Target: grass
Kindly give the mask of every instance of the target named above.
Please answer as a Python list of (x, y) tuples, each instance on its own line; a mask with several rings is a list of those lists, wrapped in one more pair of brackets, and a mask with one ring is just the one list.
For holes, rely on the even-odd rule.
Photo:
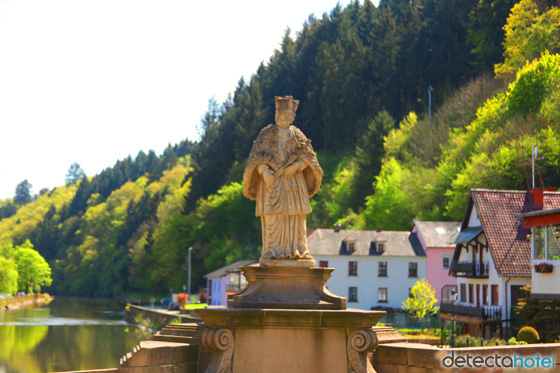
[(205, 307), (206, 307), (207, 304), (205, 303), (195, 303), (193, 304), (187, 304), (185, 305), (185, 309), (190, 310), (197, 309), (201, 309)]

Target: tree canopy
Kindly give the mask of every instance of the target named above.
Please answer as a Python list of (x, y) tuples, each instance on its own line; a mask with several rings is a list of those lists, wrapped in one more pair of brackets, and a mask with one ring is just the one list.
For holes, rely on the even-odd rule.
[(17, 278), (18, 288), (27, 293), (38, 292), (41, 290), (41, 286), (48, 286), (52, 284), (51, 272), (51, 268), (42, 256), (37, 251), (33, 249), (33, 246), (28, 239), (24, 244), (16, 248), (14, 256), (14, 260), (17, 267), (18, 276)]

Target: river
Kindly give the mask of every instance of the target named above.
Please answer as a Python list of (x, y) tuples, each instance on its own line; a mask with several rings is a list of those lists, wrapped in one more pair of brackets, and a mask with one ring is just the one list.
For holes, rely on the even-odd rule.
[(30, 308), (0, 312), (0, 373), (31, 373), (110, 368), (118, 368), (120, 358), (138, 344), (140, 340), (150, 339), (150, 335), (124, 321), (123, 303), (115, 300), (57, 296), (50, 304), (37, 308)]

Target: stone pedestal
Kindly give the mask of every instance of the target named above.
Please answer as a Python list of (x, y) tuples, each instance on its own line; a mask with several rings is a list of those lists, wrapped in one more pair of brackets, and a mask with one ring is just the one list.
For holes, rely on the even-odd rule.
[(345, 373), (350, 372), (374, 372), (367, 355), (376, 348), (378, 341), (377, 333), (371, 328), (386, 313), (382, 311), (342, 310), (251, 309), (235, 309), (223, 307), (208, 307), (196, 311), (209, 328), (205, 333), (203, 339), (204, 347), (212, 351), (212, 357), (207, 372), (265, 372), (269, 373), (300, 372), (310, 373), (319, 372)]
[(346, 309), (346, 299), (332, 294), (325, 288), (325, 284), (332, 274), (333, 268), (263, 267), (241, 267), (248, 282), (247, 287), (241, 292), (230, 297), (228, 304), (231, 308), (252, 308), (297, 309), (321, 309), (342, 310)]
[[(385, 313), (384, 311), (369, 311), (346, 309), (346, 299), (332, 294), (324, 286), (334, 268), (270, 267), (243, 267), (249, 285), (243, 291), (230, 297), (228, 307), (208, 307), (196, 311), (208, 328), (203, 337), (203, 346), (212, 352), (211, 361), (206, 372), (241, 372), (246, 373), (303, 372), (307, 373), (320, 372), (346, 373), (351, 372), (374, 372), (367, 355), (377, 347), (380, 336), (372, 328)], [(380, 333), (392, 339), (387, 333)]]

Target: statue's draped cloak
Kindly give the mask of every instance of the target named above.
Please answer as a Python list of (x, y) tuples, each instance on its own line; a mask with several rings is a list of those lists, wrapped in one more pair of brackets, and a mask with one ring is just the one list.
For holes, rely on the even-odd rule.
[[(253, 145), (244, 174), (244, 196), (256, 201), (256, 215), (261, 217), (263, 228), (263, 256), (273, 258), (302, 258), (308, 255), (307, 247), (306, 214), (311, 213), (311, 208), (309, 198), (318, 192), (321, 184), (323, 172), (315, 156), (311, 143), (299, 129), (293, 126), (289, 126), (285, 137), (280, 136), (281, 129), (276, 125), (267, 125), (260, 133)], [(265, 164), (275, 173), (275, 183), (266, 187), (263, 177), (259, 174), (258, 167)], [(304, 162), (305, 167), (288, 176), (284, 173), (284, 169), (297, 161)]]

